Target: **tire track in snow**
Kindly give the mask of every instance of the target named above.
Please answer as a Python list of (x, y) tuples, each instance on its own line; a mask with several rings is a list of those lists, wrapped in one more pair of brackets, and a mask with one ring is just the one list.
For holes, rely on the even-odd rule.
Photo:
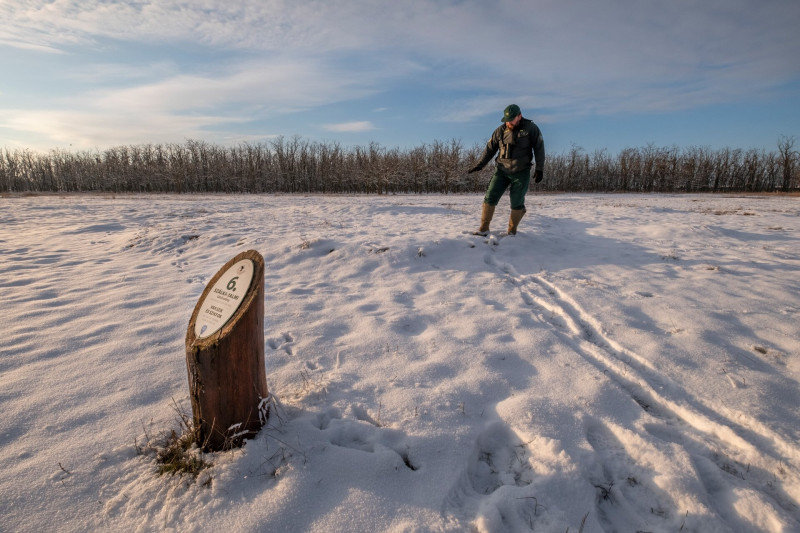
[[(712, 458), (721, 470), (730, 471), (730, 461), (715, 458), (740, 458), (739, 465), (746, 465), (753, 478), (760, 478), (766, 486), (775, 471), (783, 472), (787, 486), (798, 486), (799, 481), (794, 473), (800, 461), (800, 449), (768, 427), (750, 417), (744, 417), (741, 423), (707, 405), (700, 399), (690, 394), (680, 385), (661, 373), (643, 356), (622, 346), (604, 333), (602, 324), (571, 297), (540, 274), (520, 275), (511, 264), (497, 260), (493, 250), (484, 256), (485, 262), (503, 273), (518, 289), (525, 304), (546, 311), (538, 317), (554, 326), (554, 331), (583, 358), (595, 366), (620, 387), (646, 412), (670, 427), (678, 426), (685, 430), (677, 437), (692, 455)], [(800, 496), (775, 489), (773, 496), (779, 506), (800, 521)], [(658, 424), (648, 424), (645, 428), (653, 437), (664, 440), (664, 433)], [(785, 467), (787, 463), (793, 466), (790, 473)]]

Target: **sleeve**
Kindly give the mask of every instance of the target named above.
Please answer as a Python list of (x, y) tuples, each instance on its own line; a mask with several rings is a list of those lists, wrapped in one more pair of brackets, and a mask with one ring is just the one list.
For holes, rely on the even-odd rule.
[(535, 166), (537, 170), (543, 170), (545, 159), (545, 149), (542, 135), (539, 127), (534, 124), (532, 144), (535, 162)]
[(487, 144), (481, 158), (476, 166), (483, 168), (491, 161), (499, 149), (501, 136), (502, 126), (494, 131)]

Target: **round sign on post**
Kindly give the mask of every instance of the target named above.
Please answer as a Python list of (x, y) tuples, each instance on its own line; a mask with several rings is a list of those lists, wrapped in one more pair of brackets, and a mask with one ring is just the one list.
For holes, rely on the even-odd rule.
[(187, 329), (186, 342), (186, 359), (195, 434), (198, 443), (205, 450), (222, 450), (240, 446), (245, 438), (253, 437), (260, 429), (268, 416), (265, 406), (268, 395), (265, 370), (263, 325), (264, 309), (264, 260), (257, 251), (249, 250), (238, 255), (229, 261), (212, 277), (195, 306)]
[(254, 269), (253, 261), (249, 259), (242, 259), (225, 271), (205, 297), (200, 303), (201, 308), (195, 323), (195, 334), (198, 339), (204, 339), (214, 334), (222, 328), (240, 307), (241, 303), (253, 277)]

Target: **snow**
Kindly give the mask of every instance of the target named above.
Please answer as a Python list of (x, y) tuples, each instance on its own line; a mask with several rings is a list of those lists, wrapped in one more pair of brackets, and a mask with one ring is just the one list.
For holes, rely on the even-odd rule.
[[(478, 224), (481, 196), (52, 196), (0, 197), (0, 282), (3, 304), (0, 316), (0, 502), (2, 531), (531, 531), (800, 531), (800, 204), (796, 197), (697, 195), (530, 195), (519, 235), (502, 237), (509, 211), (504, 197), (488, 239), (467, 234)], [(157, 476), (154, 456), (136, 452), (147, 439), (177, 427), (178, 411), (191, 412), (183, 344), (190, 315), (207, 282), (231, 257), (252, 248), (265, 257), (265, 344), (267, 381), (276, 404), (267, 426), (241, 449), (204, 456), (214, 465), (197, 476)]]

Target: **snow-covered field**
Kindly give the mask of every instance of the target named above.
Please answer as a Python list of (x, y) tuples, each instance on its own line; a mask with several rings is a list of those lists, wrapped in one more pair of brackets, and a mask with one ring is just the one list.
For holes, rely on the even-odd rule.
[[(800, 199), (789, 197), (678, 195), (530, 195), (518, 236), (501, 238), (509, 212), (504, 196), (489, 239), (463, 233), (477, 226), (481, 196), (50, 196), (0, 198), (0, 332), (0, 531), (327, 531), (664, 531), (800, 531)], [(268, 386), (280, 404), (266, 428), (239, 450), (206, 456), (215, 464), (197, 478), (156, 476), (154, 457), (136, 453), (146, 439), (178, 426), (175, 405), (190, 412), (183, 340), (190, 316), (206, 283), (227, 260), (249, 248), (262, 253), (266, 264), (265, 350)]]

